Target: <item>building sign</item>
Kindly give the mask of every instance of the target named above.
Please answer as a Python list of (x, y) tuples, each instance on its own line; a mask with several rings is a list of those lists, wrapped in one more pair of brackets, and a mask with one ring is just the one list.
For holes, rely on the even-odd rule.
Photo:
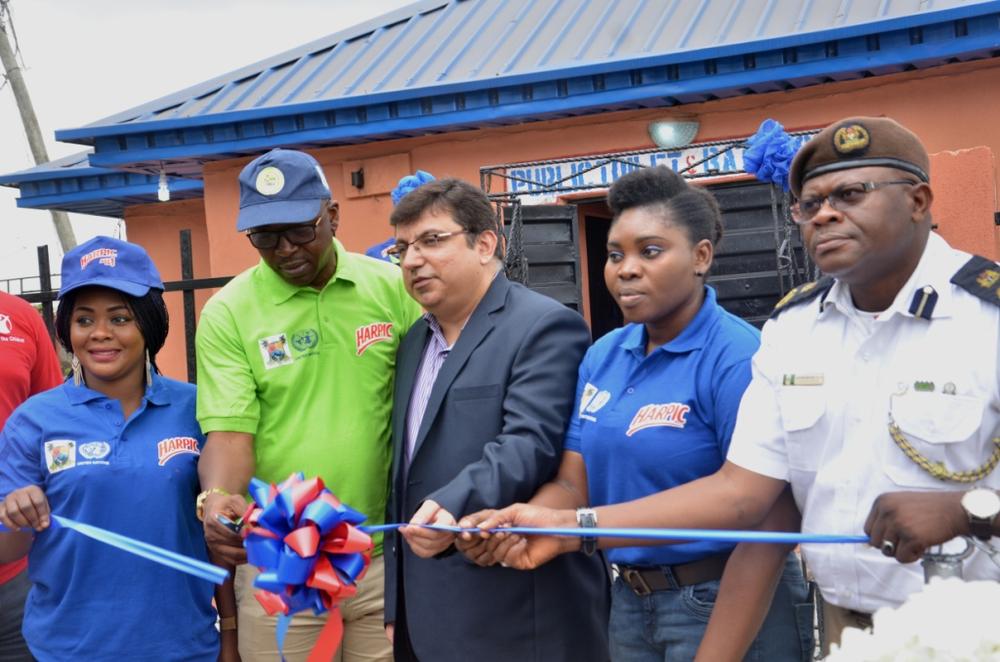
[[(667, 166), (687, 176), (708, 177), (744, 174), (744, 139), (730, 143), (718, 143), (707, 145), (695, 145), (678, 150), (646, 151), (613, 155), (598, 155), (576, 159), (556, 160), (535, 164), (514, 164), (506, 167), (508, 191), (518, 196), (523, 204), (541, 204), (554, 203), (560, 194), (582, 190), (606, 188), (623, 175), (643, 167)], [(813, 135), (793, 135), (797, 149)]]

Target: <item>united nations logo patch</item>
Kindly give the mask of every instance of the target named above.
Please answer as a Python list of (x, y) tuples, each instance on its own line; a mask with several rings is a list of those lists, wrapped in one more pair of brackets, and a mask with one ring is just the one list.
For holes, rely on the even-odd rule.
[(258, 174), (256, 178), (255, 185), (258, 192), (263, 195), (270, 196), (278, 194), (283, 188), (285, 183), (285, 179), (283, 173), (277, 167), (269, 166), (262, 169)]
[(305, 329), (293, 333), (291, 338), (292, 346), (298, 351), (303, 352), (316, 346), (319, 340), (317, 331), (313, 329)]
[(865, 127), (859, 124), (850, 124), (837, 129), (833, 136), (833, 146), (836, 152), (843, 155), (856, 153), (865, 151), (870, 146), (870, 137), (869, 133)]
[(104, 441), (94, 441), (85, 443), (79, 446), (78, 451), (81, 456), (89, 460), (98, 460), (106, 458), (109, 454), (111, 449), (109, 443)]

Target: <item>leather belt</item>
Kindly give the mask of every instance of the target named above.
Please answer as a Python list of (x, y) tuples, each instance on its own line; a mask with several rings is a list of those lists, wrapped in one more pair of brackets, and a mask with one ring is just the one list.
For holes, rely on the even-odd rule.
[(709, 557), (685, 564), (654, 566), (637, 566), (619, 565), (615, 566), (621, 578), (638, 597), (646, 596), (653, 592), (668, 590), (676, 590), (683, 587), (702, 583), (708, 581), (721, 579), (730, 554)]

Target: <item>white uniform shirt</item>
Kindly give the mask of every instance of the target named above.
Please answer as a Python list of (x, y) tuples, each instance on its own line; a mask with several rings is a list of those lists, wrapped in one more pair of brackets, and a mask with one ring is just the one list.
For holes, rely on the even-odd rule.
[[(753, 379), (742, 401), (727, 460), (749, 470), (789, 482), (803, 517), (802, 530), (807, 533), (860, 534), (874, 499), (882, 493), (905, 490), (967, 490), (975, 485), (936, 480), (905, 455), (888, 434), (889, 412), (912, 445), (932, 461), (943, 461), (952, 472), (979, 468), (993, 452), (992, 438), (1000, 434), (1000, 306), (990, 304), (951, 283), (950, 278), (971, 258), (932, 233), (920, 263), (889, 309), (866, 324), (853, 306), (847, 285), (837, 282), (826, 295), (791, 307), (764, 325), (761, 348), (753, 359)], [(903, 565), (867, 545), (803, 545), (803, 552), (826, 600), (841, 607), (870, 613), (883, 606), (897, 606), (924, 583), (921, 563)], [(964, 578), (1000, 580), (1000, 568), (978, 551), (965, 562)], [(912, 300), (929, 284), (939, 294), (929, 321), (908, 313)], [(999, 467), (977, 484), (1000, 489)]]

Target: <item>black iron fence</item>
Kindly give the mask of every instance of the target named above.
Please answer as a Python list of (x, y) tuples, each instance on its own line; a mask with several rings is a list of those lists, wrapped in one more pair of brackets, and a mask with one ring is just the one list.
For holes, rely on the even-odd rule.
[[(184, 338), (186, 356), (187, 378), (190, 383), (197, 383), (197, 373), (195, 355), (195, 291), (203, 289), (212, 289), (221, 287), (231, 280), (232, 276), (194, 279), (192, 244), (190, 230), (180, 230), (179, 241), (181, 264), (181, 280), (169, 281), (164, 283), (165, 292), (181, 292), (183, 300)], [(53, 286), (54, 277), (59, 275), (52, 273), (47, 246), (39, 246), (37, 250), (38, 264), (38, 287), (35, 289), (27, 285), (33, 278), (6, 279), (7, 291), (17, 295), (29, 302), (40, 306), (42, 316), (51, 339), (58, 351), (59, 344), (55, 336), (54, 321), (55, 303), (59, 288)]]

